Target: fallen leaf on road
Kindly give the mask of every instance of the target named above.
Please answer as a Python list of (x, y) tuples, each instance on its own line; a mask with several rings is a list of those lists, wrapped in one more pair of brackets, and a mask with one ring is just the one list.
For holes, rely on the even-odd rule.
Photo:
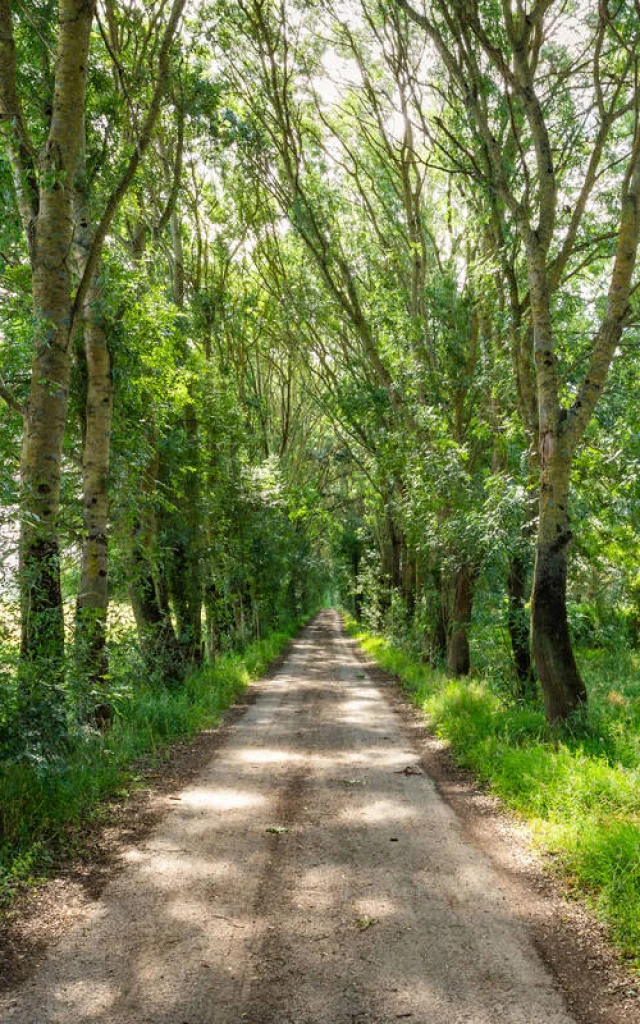
[(360, 917), (355, 920), (355, 925), (360, 931), (364, 931), (378, 923), (379, 923), (379, 919), (370, 917)]
[(288, 833), (289, 829), (285, 827), (277, 826), (273, 826), (271, 827), (267, 827), (265, 831), (268, 833), (277, 834), (281, 834)]

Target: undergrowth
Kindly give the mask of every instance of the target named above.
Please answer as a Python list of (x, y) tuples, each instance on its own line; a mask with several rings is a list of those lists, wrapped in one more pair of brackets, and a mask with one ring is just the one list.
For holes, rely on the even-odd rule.
[(247, 684), (260, 676), (284, 648), (299, 626), (295, 623), (250, 644), (240, 653), (226, 653), (193, 672), (178, 689), (135, 685), (128, 699), (121, 700), (113, 727), (104, 735), (92, 730), (80, 731), (59, 756), (46, 758), (32, 752), (18, 759), (0, 762), (0, 906), (8, 904), (18, 885), (35, 881), (61, 853), (72, 852), (80, 824), (108, 815), (107, 800), (129, 794), (141, 782), (134, 765), (137, 759), (149, 754), (161, 754), (170, 744), (216, 724)]
[(572, 890), (586, 894), (621, 950), (639, 969), (640, 931), (640, 674), (634, 654), (585, 653), (582, 666), (590, 694), (589, 710), (560, 736), (549, 733), (541, 707), (512, 703), (488, 679), (454, 680), (422, 663), (381, 636), (361, 631), (355, 621), (347, 616), (347, 628), (366, 653), (384, 670), (398, 677), (411, 700), (424, 711), (431, 728), (449, 743), (456, 762), (467, 768), (531, 826), (536, 843), (550, 856)]

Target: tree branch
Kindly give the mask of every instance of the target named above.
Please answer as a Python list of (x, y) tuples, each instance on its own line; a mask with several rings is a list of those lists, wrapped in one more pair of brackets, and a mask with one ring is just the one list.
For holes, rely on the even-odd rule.
[[(170, 50), (187, 0), (173, 0), (173, 4), (163, 37), (158, 58), (158, 71), (152, 100), (135, 147), (128, 164), (119, 182), (111, 194), (100, 222), (96, 230), (92, 246), (88, 256), (85, 268), (73, 302), (69, 339), (73, 336), (76, 321), (81, 309), (92, 278), (97, 268), (103, 245), (117, 210), (133, 179), (140, 163), (151, 141), (168, 82), (170, 66)], [(5, 3), (9, 0), (0, 0)]]
[(606, 314), (598, 331), (586, 375), (577, 397), (570, 411), (567, 434), (571, 444), (575, 446), (582, 437), (605, 384), (611, 361), (628, 315), (632, 280), (640, 237), (640, 133), (637, 133), (623, 193), (617, 248), (610, 282)]
[(38, 211), (38, 188), (35, 158), (32, 143), (25, 124), (21, 103), (16, 89), (16, 57), (10, 0), (0, 0), (0, 131), (7, 141), (17, 191), (19, 208), (30, 251), (32, 255), (34, 226)]
[(22, 418), (24, 418), (26, 411), (26, 407), (18, 401), (10, 388), (6, 384), (3, 378), (0, 375), (0, 398), (2, 398), (10, 409)]

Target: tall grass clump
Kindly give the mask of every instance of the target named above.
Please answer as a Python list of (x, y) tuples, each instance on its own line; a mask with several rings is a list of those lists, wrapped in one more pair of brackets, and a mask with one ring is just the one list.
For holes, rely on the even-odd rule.
[(541, 706), (515, 703), (507, 698), (502, 683), (492, 684), (491, 678), (455, 680), (423, 663), (383, 637), (361, 631), (353, 619), (347, 618), (347, 629), (380, 667), (398, 677), (409, 698), (424, 711), (431, 728), (448, 743), (458, 764), (467, 768), (531, 826), (536, 841), (557, 866), (573, 891), (585, 893), (624, 954), (640, 968), (640, 671), (636, 656), (631, 653), (583, 652), (582, 666), (590, 692), (589, 711), (560, 734), (549, 732)]

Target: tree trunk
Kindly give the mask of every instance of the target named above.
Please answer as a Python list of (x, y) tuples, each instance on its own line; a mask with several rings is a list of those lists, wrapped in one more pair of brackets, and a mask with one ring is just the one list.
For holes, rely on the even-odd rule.
[(455, 676), (461, 676), (468, 675), (470, 668), (470, 653), (468, 635), (468, 631), (471, 620), (476, 574), (475, 568), (466, 564), (455, 572), (454, 597), (447, 655), (447, 666), (450, 673)]
[(130, 541), (130, 557), (131, 575), (129, 583), (129, 593), (138, 631), (142, 652), (151, 673), (164, 682), (179, 680), (183, 675), (182, 654), (174, 629), (169, 606), (167, 576), (162, 559), (157, 557), (159, 530), (157, 516), (153, 504), (154, 493), (160, 470), (160, 459), (155, 431), (151, 440), (153, 456), (142, 479), (140, 510), (132, 525)]
[(390, 515), (386, 517), (386, 533), (382, 542), (382, 589), (381, 610), (383, 615), (390, 610), (393, 592), (401, 592), (402, 580), (401, 560), (402, 544), (402, 535)]
[(200, 565), (196, 547), (197, 539), (191, 529), (188, 534), (175, 542), (171, 554), (171, 564), (167, 579), (177, 625), (177, 635), (185, 660), (192, 663), (199, 663), (202, 659), (202, 594)]
[(539, 437), (538, 442), (540, 481), (538, 529), (532, 598), (532, 650), (543, 693), (547, 720), (553, 725), (568, 718), (586, 699), (586, 690), (578, 672), (569, 635), (566, 604), (567, 558), (571, 536), (568, 511), (569, 482), (573, 448), (568, 432), (568, 414), (559, 404), (558, 368), (552, 327), (549, 282), (539, 237), (533, 234), (528, 245), (528, 265), (539, 415)]
[[(22, 503), (20, 557), (21, 561), (20, 574), (22, 606), (22, 655), (25, 660), (40, 659), (49, 663), (49, 678), (58, 677), (63, 661), (63, 619), (59, 567), (59, 546), (57, 534), (57, 520), (60, 497), (60, 473), (70, 374), (70, 358), (66, 340), (62, 338), (61, 322), (69, 315), (70, 276), (65, 266), (57, 268), (55, 284), (51, 280), (52, 274), (47, 267), (40, 267), (34, 278), (34, 306), (41, 329), (32, 366), (32, 384), (26, 413), (21, 465), (21, 489)], [(45, 309), (51, 322), (50, 333), (44, 329)]]
[(531, 695), (533, 690), (533, 669), (531, 659), (529, 618), (525, 609), (527, 594), (527, 580), (529, 573), (529, 561), (521, 551), (513, 555), (510, 561), (507, 579), (508, 605), (508, 627), (516, 676), (516, 690), (515, 695), (517, 699), (525, 699)]
[(205, 585), (204, 596), (206, 631), (205, 633), (206, 647), (206, 654), (209, 659), (213, 659), (220, 650), (220, 633), (219, 610), (220, 598), (217, 586), (210, 581)]
[(139, 522), (134, 525), (132, 538), (131, 557), (132, 576), (129, 587), (130, 597), (143, 655), (151, 673), (165, 682), (175, 682), (181, 679), (183, 672), (182, 657), (171, 619), (162, 583), (157, 585), (147, 553), (142, 527)]
[(108, 660), (106, 640), (109, 597), (108, 576), (108, 484), (113, 397), (111, 363), (106, 334), (99, 311), (100, 287), (91, 285), (88, 293), (91, 310), (85, 322), (85, 346), (87, 369), (86, 429), (82, 465), (83, 489), (83, 536), (80, 583), (77, 601), (76, 628), (76, 649), (77, 663), (85, 680), (98, 694), (105, 686), (108, 673)]
[[(108, 571), (108, 487), (113, 400), (111, 359), (102, 310), (103, 298), (99, 265), (88, 286), (83, 307), (84, 347), (86, 360), (87, 386), (84, 416), (84, 438), (82, 464), (83, 496), (83, 531), (80, 581), (76, 609), (76, 630), (75, 659), (81, 687), (91, 702), (104, 706), (104, 691), (108, 674), (107, 623), (109, 596)], [(76, 181), (74, 246), (79, 276), (84, 272), (93, 240), (85, 172), (82, 166)], [(84, 710), (93, 714), (93, 709), (87, 706)]]
[(532, 600), (532, 649), (543, 692), (547, 720), (553, 725), (563, 721), (587, 701), (586, 689), (578, 671), (571, 643), (567, 617), (566, 596), (568, 551), (571, 539), (568, 510), (570, 457), (566, 453), (561, 432), (558, 440), (543, 436), (541, 440), (541, 473), (540, 508)]
[(65, 256), (48, 259), (56, 231), (65, 232), (65, 218), (70, 218), (69, 204), (60, 203), (61, 209), (51, 209), (51, 204), (44, 204), (37, 230), (33, 272), (34, 316), (38, 333), (31, 375), (31, 389), (26, 412), (21, 463), (20, 593), (21, 597), (21, 663), (19, 677), (19, 701), (22, 715), (32, 719), (38, 730), (46, 730), (48, 713), (63, 727), (64, 712), (64, 630), (57, 523), (60, 500), (62, 450), (66, 419), (70, 373), (68, 328), (71, 279)]
[(449, 614), (449, 607), (441, 569), (436, 569), (431, 572), (436, 597), (435, 608), (435, 623), (430, 644), (430, 663), (434, 667), (445, 662), (447, 657), (447, 645)]
[(353, 551), (351, 560), (353, 581), (353, 600), (354, 616), (359, 623), (362, 619), (363, 603), (363, 596), (359, 578), (361, 558), (360, 550), (356, 547)]
[[(201, 563), (201, 535), (199, 457), (199, 427), (193, 391), (193, 384), (189, 382), (189, 395), (184, 411), (184, 425), (186, 445), (187, 473), (185, 479), (181, 537), (172, 560), (172, 591), (178, 627), (178, 638), (187, 661), (198, 664), (202, 659), (202, 609), (203, 593)], [(184, 310), (185, 290), (184, 261), (181, 227), (178, 215), (174, 209), (170, 218), (172, 282), (173, 299), (178, 309)], [(184, 358), (188, 362), (188, 351), (185, 345)]]
[(20, 474), (21, 486), (20, 586), (22, 615), (20, 701), (26, 711), (41, 705), (62, 708), (64, 672), (64, 633), (57, 523), (60, 499), (61, 463), (68, 399), (71, 359), (71, 278), (69, 260), (72, 236), (72, 186), (81, 146), (89, 37), (93, 15), (93, 4), (84, 0), (70, 0), (61, 6), (53, 110), (49, 135), (40, 159), (40, 182), (35, 223), (25, 225), (30, 241), (35, 331), (30, 393), (26, 410)]
[(180, 625), (180, 637), (189, 661), (199, 663), (202, 659), (202, 611), (203, 595), (201, 553), (201, 503), (199, 465), (199, 427), (195, 404), (190, 398), (184, 412), (189, 467), (185, 483), (185, 523), (186, 531), (184, 549), (184, 559), (181, 566), (182, 574), (182, 587), (185, 600), (185, 615)]
[(415, 611), (416, 599), (416, 562), (415, 553), (408, 546), (403, 537), (402, 542), (402, 564), (401, 568), (402, 586), (402, 592), (407, 612), (408, 619), (412, 619)]
[(393, 590), (401, 593), (402, 587), (402, 553), (404, 542), (402, 530), (396, 526), (395, 522), (391, 519), (389, 523), (391, 542), (391, 585)]

